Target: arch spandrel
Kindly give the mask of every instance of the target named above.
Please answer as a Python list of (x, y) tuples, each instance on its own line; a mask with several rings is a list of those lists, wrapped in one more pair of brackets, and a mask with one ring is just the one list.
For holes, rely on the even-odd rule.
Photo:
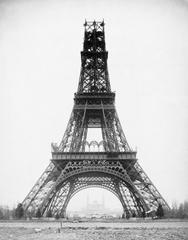
[[(107, 64), (108, 54), (105, 45), (104, 22), (89, 22), (85, 21), (85, 25), (83, 51), (81, 51), (81, 68), (78, 89), (74, 96), (74, 106), (63, 137), (59, 145), (52, 145), (52, 161), (33, 187), (22, 203), (25, 211), (29, 209), (36, 213), (39, 209), (44, 216), (47, 210), (64, 211), (69, 198), (72, 194), (74, 182), (74, 177), (83, 174), (108, 174), (113, 179), (117, 178), (120, 186), (115, 190), (127, 207), (126, 211), (130, 213), (136, 208), (137, 212), (140, 216), (152, 206), (155, 202), (155, 209), (160, 202), (165, 207), (170, 208), (149, 178), (138, 163), (136, 157), (136, 153), (129, 146), (118, 116), (115, 105), (115, 92), (111, 92), (110, 82)], [(100, 128), (102, 135), (102, 141), (100, 145), (96, 142), (88, 143), (87, 133), (89, 128)]]
[[(53, 199), (57, 193), (61, 188), (65, 181), (69, 182), (70, 180), (70, 185), (72, 186), (67, 194), (65, 202), (60, 203), (63, 205), (55, 208), (57, 209), (61, 209), (61, 211), (65, 212), (68, 204), (72, 196), (76, 191), (86, 187), (90, 187), (95, 184), (91, 181), (90, 183), (88, 179), (93, 177), (98, 178), (103, 178), (108, 177), (108, 180), (105, 185), (105, 182), (100, 182), (100, 180), (97, 184), (98, 187), (106, 188), (106, 189), (111, 191), (112, 192), (117, 196), (120, 201), (125, 212), (130, 215), (130, 210), (128, 211), (129, 206), (129, 203), (127, 199), (123, 197), (119, 185), (120, 182), (124, 185), (135, 199), (135, 202), (139, 193), (134, 187), (131, 183), (129, 179), (126, 179), (124, 174), (118, 172), (117, 169), (117, 165), (114, 169), (114, 170), (96, 166), (94, 167), (89, 166), (89, 167), (82, 168), (70, 171), (65, 173), (62, 177), (58, 179), (57, 184), (56, 183), (54, 194), (52, 189), (51, 192), (50, 196), (54, 195)], [(80, 178), (78, 177), (83, 177), (88, 178), (82, 183), (84, 184), (79, 184), (79, 182), (75, 180)], [(44, 208), (43, 206), (43, 211), (47, 211), (49, 205)], [(141, 203), (138, 207), (140, 208), (142, 207)], [(68, 169), (73, 169), (73, 167), (69, 166), (70, 168)], [(56, 203), (54, 201), (54, 208)], [(51, 209), (53, 205), (50, 205)], [(50, 202), (49, 199), (48, 202)]]

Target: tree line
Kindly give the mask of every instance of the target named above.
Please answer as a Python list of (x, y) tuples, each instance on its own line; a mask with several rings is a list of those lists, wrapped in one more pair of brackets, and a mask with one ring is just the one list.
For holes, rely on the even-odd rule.
[[(183, 203), (177, 204), (175, 201), (172, 205), (170, 210), (166, 211), (160, 208), (156, 211), (156, 215), (160, 218), (162, 217), (167, 218), (171, 218), (188, 219), (188, 201), (184, 201)], [(24, 218), (24, 210), (21, 203), (19, 203), (16, 208), (9, 209), (11, 208), (4, 206), (0, 206), (0, 220), (4, 220), (19, 219)], [(39, 218), (43, 216), (41, 214), (39, 208), (34, 216), (32, 214), (32, 218), (33, 217)], [(49, 210), (46, 217), (53, 217), (51, 212)], [(59, 219), (59, 216), (55, 216), (55, 218)]]
[(175, 202), (172, 204), (171, 209), (172, 210), (170, 210), (166, 213), (167, 217), (172, 218), (179, 218), (181, 219), (188, 218), (188, 201), (184, 201), (184, 203), (180, 203), (179, 205)]

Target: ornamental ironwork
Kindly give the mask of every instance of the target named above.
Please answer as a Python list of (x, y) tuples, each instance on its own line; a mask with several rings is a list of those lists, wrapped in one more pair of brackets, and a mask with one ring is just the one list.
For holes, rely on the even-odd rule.
[[(36, 214), (39, 210), (44, 217), (49, 211), (54, 215), (64, 217), (66, 212), (66, 208), (71, 198), (80, 190), (90, 187), (98, 187), (106, 189), (110, 191), (117, 196), (121, 203), (126, 217), (137, 216), (144, 216), (152, 210), (156, 210), (160, 203), (165, 208), (170, 208), (166, 202), (139, 164), (136, 157), (136, 152), (131, 149), (124, 134), (115, 106), (115, 93), (111, 91), (107, 63), (108, 53), (106, 49), (105, 39), (104, 22), (85, 22), (84, 29), (85, 27), (83, 49), (81, 52), (81, 69), (79, 82), (77, 91), (74, 96), (74, 106), (65, 132), (60, 144), (52, 144), (52, 158), (48, 166), (24, 200), (22, 204), (26, 214)], [(97, 140), (87, 141), (88, 130), (95, 127), (101, 131), (102, 140), (98, 142)]]

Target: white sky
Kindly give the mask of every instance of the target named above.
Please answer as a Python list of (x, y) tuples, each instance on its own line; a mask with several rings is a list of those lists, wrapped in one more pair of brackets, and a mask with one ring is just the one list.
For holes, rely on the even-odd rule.
[[(73, 95), (77, 88), (81, 64), (80, 55), (82, 48), (84, 30), (83, 26), (84, 20), (105, 20), (106, 45), (109, 52), (108, 65), (112, 90), (116, 92), (116, 107), (125, 133), (129, 143), (133, 148), (137, 147), (139, 162), (163, 196), (171, 204), (174, 200), (181, 202), (188, 198), (188, 143), (188, 86), (187, 82), (188, 72), (188, 4), (184, 1), (176, 0), (129, 0), (94, 1), (32, 0), (28, 1), (20, 0), (0, 0), (0, 107), (1, 111), (0, 126), (0, 150), (1, 154), (0, 177), (0, 204), (12, 206), (23, 200), (26, 195), (47, 166), (51, 157), (50, 142), (60, 142), (68, 122), (73, 105)], [(83, 191), (74, 197), (71, 202), (73, 209), (78, 202), (83, 202), (87, 194)], [(90, 199), (97, 195), (100, 201), (102, 194), (101, 190), (94, 194), (89, 190)], [(110, 194), (107, 201), (111, 198), (111, 205), (117, 206)]]

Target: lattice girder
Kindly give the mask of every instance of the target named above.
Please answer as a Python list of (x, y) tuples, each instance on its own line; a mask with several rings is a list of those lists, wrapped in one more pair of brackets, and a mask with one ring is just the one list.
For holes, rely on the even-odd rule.
[[(98, 174), (98, 176), (94, 176), (95, 174), (92, 176), (91, 174), (83, 174), (85, 175), (73, 176), (75, 177), (71, 178), (71, 182), (69, 191), (70, 195), (66, 197), (66, 201), (62, 201), (61, 203), (61, 207), (59, 206), (57, 207), (56, 205), (56, 209), (59, 209), (59, 212), (54, 212), (54, 209), (50, 207), (51, 211), (55, 214), (59, 213), (57, 214), (65, 213), (66, 208), (68, 203), (73, 196), (78, 192), (89, 187), (98, 187), (109, 190), (119, 198), (115, 190), (115, 185), (112, 178), (106, 176)], [(62, 185), (59, 189), (60, 189), (59, 192), (62, 188)], [(55, 208), (55, 203), (54, 206)]]
[(95, 109), (91, 109), (94, 104), (87, 104), (87, 102), (83, 105), (83, 109), (77, 109), (77, 104), (75, 107), (71, 115), (71, 118), (67, 127), (66, 133), (58, 148), (57, 146), (53, 147), (53, 151), (66, 152), (85, 152), (85, 148), (84, 144), (86, 143), (87, 137), (87, 131), (90, 126), (100, 128), (102, 133), (103, 140), (104, 146), (103, 144), (103, 149), (108, 152), (130, 151), (131, 150), (126, 139), (125, 134), (124, 134), (119, 120), (114, 105), (112, 105), (112, 109), (105, 109), (105, 104), (104, 106), (101, 100), (100, 104), (95, 104)]
[[(140, 216), (144, 216), (146, 212), (152, 209), (156, 210), (160, 203), (165, 208), (170, 208), (149, 178), (138, 163), (136, 157), (136, 153), (130, 148), (122, 128), (115, 106), (115, 93), (111, 89), (107, 65), (108, 52), (106, 51), (104, 27), (104, 22), (92, 22), (85, 22), (85, 28), (83, 50), (81, 53), (81, 69), (77, 93), (74, 96), (74, 105), (67, 127), (60, 144), (52, 144), (52, 161), (24, 200), (23, 205), (25, 211), (35, 213), (39, 208), (43, 215), (46, 215), (49, 211), (64, 217), (67, 205), (72, 197), (79, 191), (85, 188), (95, 186), (104, 188), (110, 191), (116, 195), (123, 206), (124, 212), (127, 217), (135, 215)], [(88, 129), (97, 128), (101, 130), (102, 141), (95, 139), (88, 141)]]
[[(73, 195), (78, 191), (87, 187), (97, 186), (105, 188), (116, 195), (122, 204), (126, 216), (132, 216), (134, 211), (135, 215), (141, 216), (151, 208), (156, 209), (159, 203), (166, 204), (162, 199), (161, 195), (156, 195), (156, 190), (147, 177), (141, 179), (143, 179), (142, 183), (138, 181), (136, 176), (129, 176), (130, 169), (136, 170), (139, 166), (140, 170), (136, 172), (138, 177), (141, 172), (141, 168), (137, 163), (125, 162), (109, 160), (102, 160), (94, 159), (96, 160), (73, 161), (73, 160), (63, 164), (61, 160), (60, 161), (54, 160), (55, 165), (53, 169), (56, 169), (56, 177), (53, 182), (47, 181), (40, 190), (41, 194), (37, 193), (35, 198), (30, 203), (26, 202), (24, 206), (29, 205), (29, 211), (40, 208), (42, 213), (45, 214), (50, 210), (54, 214), (64, 215), (66, 210), (67, 205)], [(97, 182), (92, 181), (92, 177), (98, 178)], [(104, 181), (106, 175), (107, 177), (108, 181)], [(102, 176), (103, 182), (99, 181)], [(85, 182), (80, 180), (86, 178)], [(50, 179), (49, 175), (47, 179)]]
[(120, 162), (116, 161), (110, 163), (107, 161), (104, 166), (104, 163), (100, 164), (101, 161), (88, 162), (88, 164), (82, 161), (77, 164), (79, 162), (70, 161), (72, 162), (68, 162), (64, 169), (62, 169), (61, 173), (52, 187), (46, 196), (44, 200), (40, 206), (41, 211), (44, 213), (46, 210), (51, 200), (55, 195), (57, 191), (57, 189), (60, 189), (63, 182), (73, 178), (74, 176), (82, 174), (88, 174), (97, 173), (108, 174), (119, 179), (123, 180), (123, 181), (129, 189), (136, 199), (139, 199), (140, 203), (137, 204), (142, 208), (143, 211), (149, 211), (148, 207), (143, 198), (139, 192), (136, 188)]
[(33, 209), (37, 209), (43, 200), (43, 199), (48, 192), (51, 187), (54, 183), (56, 181), (57, 177), (60, 173), (57, 169), (53, 163), (50, 163), (46, 169), (37, 182), (26, 197), (22, 203), (25, 210), (26, 211), (33, 211)]
[(78, 93), (102, 93), (111, 92), (111, 89), (109, 79), (107, 66), (107, 62), (108, 52), (106, 51), (105, 44), (104, 23), (98, 22), (85, 22), (85, 29), (83, 49), (81, 53), (81, 70), (79, 84), (78, 89)]

